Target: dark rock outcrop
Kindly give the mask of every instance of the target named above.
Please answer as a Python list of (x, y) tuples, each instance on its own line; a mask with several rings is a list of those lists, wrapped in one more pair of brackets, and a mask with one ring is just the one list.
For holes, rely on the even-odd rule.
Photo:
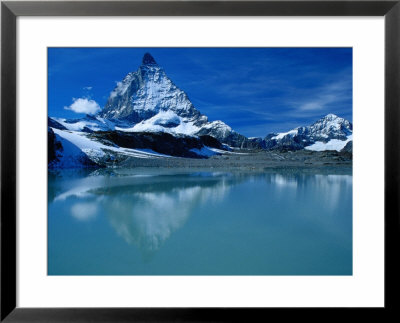
[(352, 152), (353, 148), (353, 141), (349, 141), (346, 145), (341, 151), (342, 152), (348, 152), (352, 153), (353, 151)]
[(139, 149), (150, 149), (161, 154), (178, 157), (197, 158), (206, 158), (206, 156), (199, 155), (194, 151), (203, 149), (206, 146), (214, 148), (223, 149), (223, 147), (219, 141), (210, 136), (205, 136), (195, 137), (182, 135), (176, 136), (167, 133), (135, 132), (130, 133), (119, 131), (107, 131), (105, 132), (96, 132), (91, 134), (90, 137), (106, 145), (115, 146), (126, 148)]

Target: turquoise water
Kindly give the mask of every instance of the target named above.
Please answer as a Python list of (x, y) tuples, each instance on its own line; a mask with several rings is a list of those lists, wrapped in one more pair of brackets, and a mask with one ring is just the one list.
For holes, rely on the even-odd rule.
[(352, 177), (350, 171), (325, 171), (320, 173), (301, 170), (249, 171), (233, 171), (138, 169), (137, 170), (65, 171), (49, 174), (48, 231), (48, 275), (352, 275)]

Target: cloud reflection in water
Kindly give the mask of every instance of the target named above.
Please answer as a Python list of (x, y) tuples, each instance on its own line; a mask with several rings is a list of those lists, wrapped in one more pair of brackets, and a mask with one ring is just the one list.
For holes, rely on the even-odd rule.
[[(98, 174), (81, 178), (65, 189), (58, 188), (54, 200), (61, 202), (71, 198), (76, 200), (69, 209), (72, 217), (83, 222), (87, 222), (96, 218), (100, 212), (103, 212), (114, 230), (127, 243), (140, 249), (144, 258), (149, 258), (166, 243), (172, 234), (183, 227), (193, 213), (200, 207), (208, 207), (212, 204), (222, 202), (229, 194), (232, 187), (243, 183), (264, 182), (271, 187), (270, 196), (264, 197), (265, 212), (269, 212), (270, 203), (290, 203), (291, 198), (299, 199), (305, 203), (313, 203), (309, 199), (309, 195), (303, 195), (311, 189), (324, 193), (319, 195), (327, 205), (332, 206), (337, 202), (341, 192), (348, 189), (350, 195), (352, 191), (352, 175), (328, 175), (281, 172), (200, 172), (196, 173), (189, 172), (178, 174), (154, 174), (147, 176), (118, 174), (113, 176)], [(321, 219), (315, 218), (310, 214), (302, 214), (297, 216), (306, 217), (311, 216), (310, 221), (323, 223)], [(325, 217), (321, 213), (318, 217)]]

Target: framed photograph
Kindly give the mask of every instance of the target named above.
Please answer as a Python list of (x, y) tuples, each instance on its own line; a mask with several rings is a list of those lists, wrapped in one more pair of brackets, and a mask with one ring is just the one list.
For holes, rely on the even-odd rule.
[(399, 5), (398, 1), (204, 1), (40, 2), (3, 1), (1, 8), (1, 159), (1, 320), (6, 322), (33, 321), (71, 322), (100, 321), (232, 321), (259, 315), (268, 310), (305, 313), (304, 309), (367, 309), (376, 316), (396, 311), (398, 281), (396, 261), (399, 248), (398, 168), (399, 162)]

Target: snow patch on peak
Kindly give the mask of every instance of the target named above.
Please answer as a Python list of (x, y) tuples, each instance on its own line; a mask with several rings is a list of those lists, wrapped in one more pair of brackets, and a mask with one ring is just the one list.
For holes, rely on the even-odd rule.
[(169, 110), (165, 111), (161, 111), (155, 116), (149, 120), (153, 119), (153, 124), (158, 125), (169, 128), (176, 126), (177, 126), (181, 123), (182, 119), (175, 113), (172, 111)]
[(277, 135), (271, 138), (272, 139), (278, 140), (282, 139), (286, 136), (294, 136), (298, 134), (298, 130), (297, 128), (295, 129), (285, 133), (280, 133)]
[(220, 131), (229, 132), (233, 131), (232, 130), (232, 128), (223, 122), (219, 120), (211, 122), (210, 122), (203, 126), (203, 128), (208, 129), (216, 129)]
[(148, 119), (142, 121), (131, 128), (120, 128), (116, 127), (116, 131), (117, 130), (128, 132), (165, 132), (173, 134), (179, 134), (192, 135), (199, 130), (199, 127), (195, 126), (193, 121), (183, 118), (179, 116), (174, 112), (170, 110), (163, 110), (154, 116)]
[(329, 114), (324, 117), (323, 117), (314, 123), (315, 124), (322, 124), (337, 123), (335, 124), (345, 123), (346, 121), (345, 119), (337, 116), (338, 115), (333, 114)]
[(328, 114), (324, 117), (322, 119), (334, 120), (335, 119), (343, 119), (337, 116), (337, 115), (330, 113)]

